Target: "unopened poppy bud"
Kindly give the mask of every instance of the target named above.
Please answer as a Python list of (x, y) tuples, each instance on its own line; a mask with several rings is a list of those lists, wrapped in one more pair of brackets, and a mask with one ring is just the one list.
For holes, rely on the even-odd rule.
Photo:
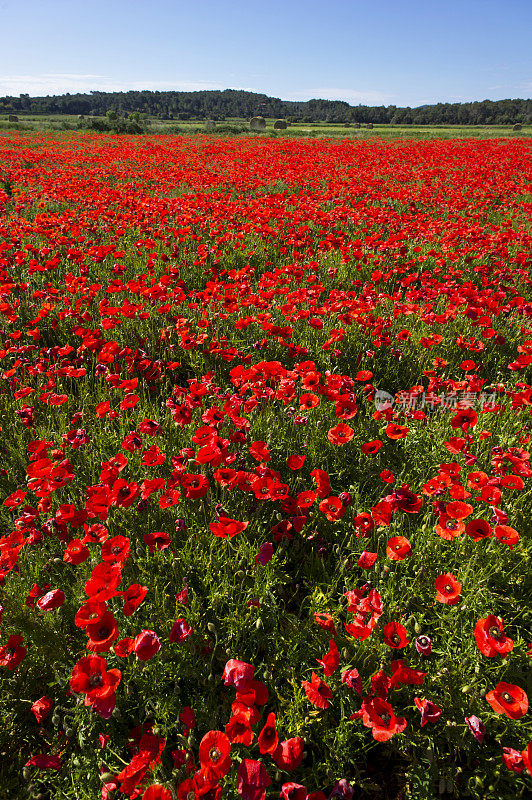
[(209, 622), (207, 626), (209, 632), (215, 634), (217, 633), (217, 629), (215, 624), (211, 622)]

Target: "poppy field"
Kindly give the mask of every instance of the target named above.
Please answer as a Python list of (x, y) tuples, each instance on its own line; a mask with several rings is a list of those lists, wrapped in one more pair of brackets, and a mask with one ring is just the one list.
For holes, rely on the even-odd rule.
[(526, 798), (532, 795), (532, 633), (531, 524), (532, 340), (532, 144), (528, 139), (368, 141), (153, 136), (137, 137), (11, 132), (0, 137), (0, 797), (40, 800), (239, 800), (401, 800), (405, 798)]

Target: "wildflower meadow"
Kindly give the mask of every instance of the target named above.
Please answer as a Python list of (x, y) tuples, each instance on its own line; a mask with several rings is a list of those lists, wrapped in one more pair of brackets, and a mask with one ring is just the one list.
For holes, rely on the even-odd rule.
[(399, 141), (197, 136), (117, 136), (18, 132), (0, 135), (0, 797), (39, 800), (315, 800), (504, 799), (532, 797), (532, 580), (531, 576), (532, 142), (528, 139)]

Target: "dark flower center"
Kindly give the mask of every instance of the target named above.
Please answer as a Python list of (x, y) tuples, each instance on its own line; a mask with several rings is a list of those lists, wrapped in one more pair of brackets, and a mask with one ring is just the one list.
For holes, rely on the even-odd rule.
[(489, 628), (488, 632), (489, 636), (498, 640), (502, 639), (502, 633), (498, 627), (497, 626), (493, 626)]
[(221, 757), (221, 753), (219, 749), (215, 747), (209, 751), (209, 758), (213, 763), (217, 763), (220, 759)]
[(512, 703), (514, 702), (514, 698), (507, 692), (503, 692), (501, 696), (502, 700), (506, 703)]
[(99, 687), (103, 685), (102, 675), (98, 674), (92, 674), (89, 679), (89, 683), (91, 687)]

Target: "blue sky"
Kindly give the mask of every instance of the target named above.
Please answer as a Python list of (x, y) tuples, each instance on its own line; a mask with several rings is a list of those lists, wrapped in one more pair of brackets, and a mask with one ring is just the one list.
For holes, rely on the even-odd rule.
[(0, 95), (27, 93), (34, 95), (96, 90), (110, 91), (135, 89), (182, 90), (241, 88), (285, 99), (305, 100), (315, 97), (345, 100), (353, 104), (414, 106), (426, 103), (532, 97), (532, 0), (402, 0), (321, 0), (198, 0), (192, 3), (175, 0), (0, 0)]

